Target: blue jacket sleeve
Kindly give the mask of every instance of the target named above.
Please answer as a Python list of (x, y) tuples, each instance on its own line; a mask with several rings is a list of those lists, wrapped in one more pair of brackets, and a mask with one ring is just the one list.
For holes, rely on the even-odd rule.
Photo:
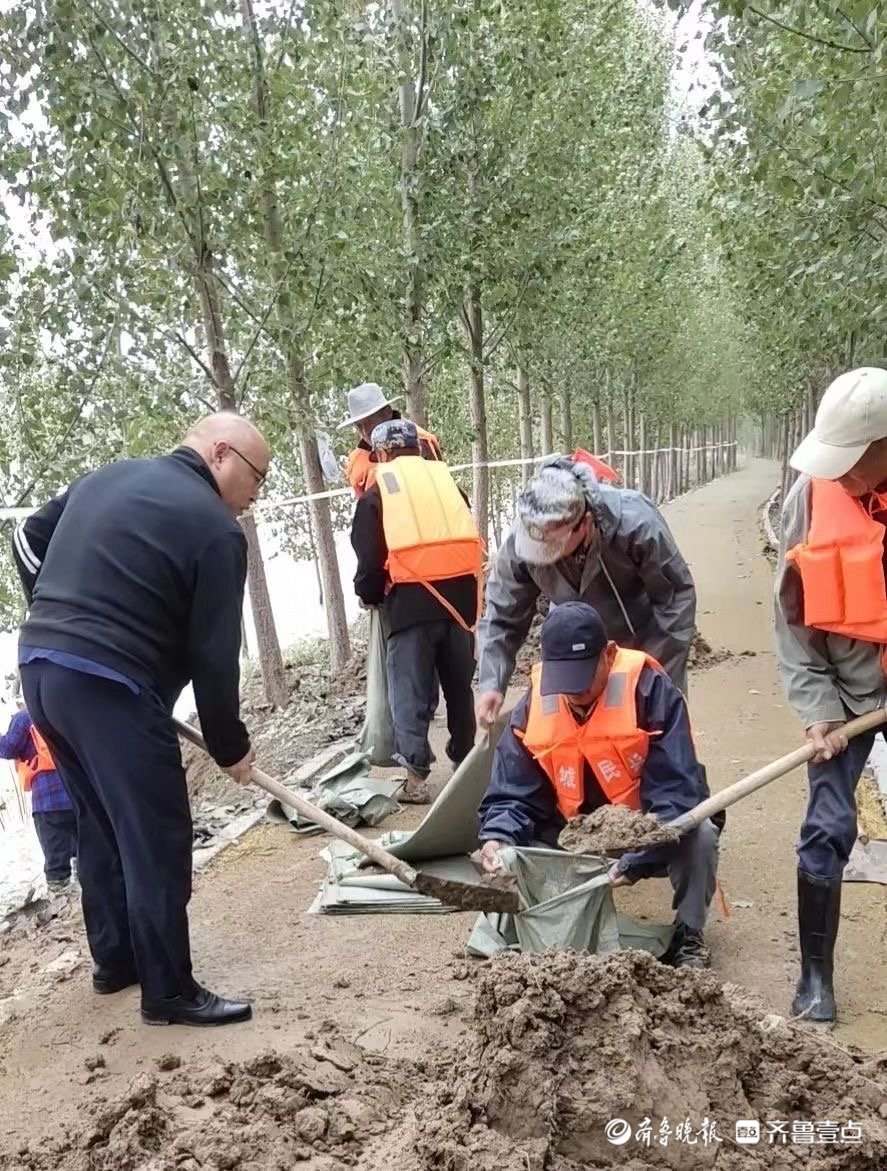
[[(669, 821), (688, 811), (709, 794), (704, 771), (697, 760), (686, 702), (683, 696), (667, 675), (648, 667), (642, 672), (636, 693), (638, 725), (651, 733), (647, 758), (641, 778), (640, 795), (642, 811), (656, 815), (661, 821)], [(662, 869), (667, 863), (672, 846), (665, 845), (626, 854), (618, 861), (617, 870), (634, 880), (651, 876)]]
[(35, 754), (34, 743), (30, 735), (31, 719), (25, 710), (16, 713), (11, 720), (5, 736), (0, 736), (0, 758), (11, 760), (30, 760)]
[(494, 753), (490, 783), (478, 811), (478, 837), (480, 841), (496, 840), (519, 846), (528, 846), (536, 839), (555, 844), (564, 820), (557, 809), (555, 792), (547, 776), (524, 748), (514, 729), (525, 730), (528, 716), (529, 696), (528, 692), (515, 708), (508, 726), (503, 731)]

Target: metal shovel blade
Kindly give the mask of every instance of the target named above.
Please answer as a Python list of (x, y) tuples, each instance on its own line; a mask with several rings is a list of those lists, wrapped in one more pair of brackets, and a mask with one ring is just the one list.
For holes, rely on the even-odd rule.
[(498, 876), (483, 879), (477, 883), (467, 883), (436, 877), (425, 872), (419, 871), (413, 884), (414, 889), (447, 905), (466, 911), (477, 911), (485, 913), (517, 913), (520, 908), (517, 890), (514, 884)]
[(843, 873), (843, 882), (860, 882), (875, 883), (887, 885), (887, 839), (871, 839), (864, 835), (859, 835)]

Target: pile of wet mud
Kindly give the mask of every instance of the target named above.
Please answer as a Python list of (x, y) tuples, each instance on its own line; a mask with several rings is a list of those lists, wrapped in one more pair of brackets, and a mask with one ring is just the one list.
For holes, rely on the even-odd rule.
[(26, 1147), (0, 1161), (10, 1171), (208, 1171), (283, 1171), (294, 1166), (327, 1171), (355, 1165), (366, 1141), (387, 1131), (389, 1118), (402, 1097), (405, 1082), (395, 1063), (367, 1054), (357, 1046), (341, 1041), (286, 1056), (271, 1051), (244, 1063), (182, 1064), (174, 1055), (159, 1060), (157, 1073), (139, 1075), (124, 1095), (99, 1108), (82, 1130), (62, 1142)]
[(589, 814), (571, 819), (560, 834), (559, 844), (565, 849), (575, 853), (598, 854), (614, 851), (642, 849), (656, 845), (672, 843), (679, 839), (678, 833), (665, 825), (654, 815), (632, 810), (624, 806), (608, 805), (600, 807)]
[[(866, 1062), (798, 1025), (770, 1015), (709, 972), (676, 972), (639, 951), (601, 957), (568, 952), (499, 957), (478, 974), (473, 1043), (453, 1058), (404, 1120), (359, 1162), (366, 1171), (539, 1171), (575, 1171), (616, 1166), (630, 1170), (710, 1167), (730, 1171), (763, 1166), (828, 1171), (866, 1171), (887, 1165), (887, 1071), (877, 1059)], [(761, 1136), (757, 1145), (737, 1144), (737, 1121), (758, 1121)]]
[[(0, 1160), (11, 1171), (277, 1171), (294, 1167), (317, 1171), (559, 1171), (704, 1169), (736, 1171), (760, 1167), (812, 1171), (868, 1171), (887, 1166), (887, 1058), (856, 1056), (803, 1026), (766, 1013), (755, 1000), (706, 971), (674, 971), (644, 953), (631, 951), (604, 957), (568, 952), (500, 956), (478, 968), (471, 1036), (457, 1047), (430, 1050), (424, 1061), (407, 1064), (336, 1039), (285, 1056), (271, 1051), (247, 1062), (183, 1063), (170, 1054), (111, 1103), (97, 1103), (82, 1129), (61, 1141), (28, 1145)], [(760, 1128), (757, 1143), (747, 1143), (751, 1122)]]

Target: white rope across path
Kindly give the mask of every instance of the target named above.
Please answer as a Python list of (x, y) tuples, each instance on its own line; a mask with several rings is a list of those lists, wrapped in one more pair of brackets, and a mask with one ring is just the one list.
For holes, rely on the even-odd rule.
[[(337, 488), (318, 493), (295, 496), (279, 501), (270, 501), (257, 505), (252, 511), (260, 517), (285, 508), (318, 500), (353, 496), (351, 488)], [(624, 458), (645, 455), (668, 454), (673, 452), (684, 453), (734, 448), (738, 444), (734, 441), (695, 447), (668, 447), (646, 450), (605, 452), (596, 457), (604, 461), (616, 457)], [(450, 471), (454, 472), (486, 468), (515, 467), (538, 463), (560, 453), (550, 453), (542, 456), (478, 462), (450, 466)], [(0, 520), (23, 520), (34, 512), (34, 507), (0, 507)]]

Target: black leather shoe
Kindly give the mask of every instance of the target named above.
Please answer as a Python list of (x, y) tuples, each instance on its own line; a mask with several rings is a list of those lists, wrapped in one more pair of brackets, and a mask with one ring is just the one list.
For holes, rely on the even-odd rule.
[(834, 949), (839, 925), (842, 881), (841, 877), (829, 878), (815, 876), (798, 869), (798, 918), (801, 955), (801, 974), (791, 1008), (792, 1015), (820, 1023), (830, 1023), (836, 1019), (836, 1006), (833, 988)]
[(134, 967), (118, 970), (107, 968), (100, 965), (95, 965), (93, 971), (93, 987), (95, 992), (102, 995), (115, 993), (139, 983), (138, 975)]
[(249, 1020), (252, 1014), (250, 1002), (222, 998), (196, 984), (194, 995), (152, 1000), (143, 997), (141, 1007), (142, 1020), (150, 1025), (181, 1024), (196, 1026), (217, 1026)]

